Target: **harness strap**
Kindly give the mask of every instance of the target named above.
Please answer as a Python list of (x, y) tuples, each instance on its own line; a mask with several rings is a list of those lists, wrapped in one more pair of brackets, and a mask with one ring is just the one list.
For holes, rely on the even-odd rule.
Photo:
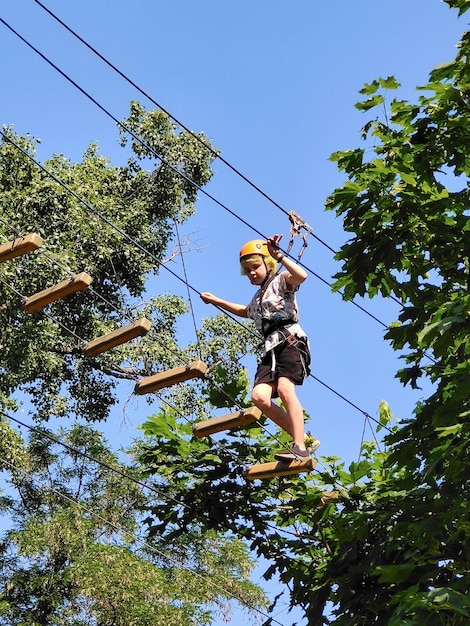
[(267, 326), (264, 325), (270, 321), (263, 319), (263, 335), (265, 339), (272, 333), (277, 330), (286, 326), (296, 323), (294, 320), (290, 319), (279, 320), (272, 323)]
[(295, 347), (298, 351), (305, 379), (309, 376), (311, 371), (310, 368), (311, 358), (308, 341), (307, 337), (301, 337), (299, 338), (291, 334), (288, 330), (281, 331), (283, 339), (279, 344), (270, 350), (271, 364), (271, 370), (274, 372), (276, 368), (276, 351), (285, 343)]
[[(269, 276), (265, 279), (265, 283), (262, 285), (258, 301), (259, 305), (260, 311), (262, 311), (262, 302), (266, 291), (271, 282), (273, 281), (276, 275), (274, 272), (271, 272)], [(265, 331), (265, 323), (270, 320), (267, 320), (263, 318), (261, 319), (262, 333), (266, 338)]]

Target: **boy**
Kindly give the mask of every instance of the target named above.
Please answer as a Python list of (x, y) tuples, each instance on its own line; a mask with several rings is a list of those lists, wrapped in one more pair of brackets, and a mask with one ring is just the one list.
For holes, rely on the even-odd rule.
[[(292, 437), (293, 445), (289, 451), (275, 453), (276, 460), (287, 461), (309, 457), (305, 444), (304, 419), (302, 407), (297, 397), (295, 386), (300, 385), (309, 373), (310, 355), (308, 338), (298, 322), (299, 316), (295, 292), (308, 276), (303, 268), (285, 255), (278, 246), (281, 236), (275, 235), (265, 240), (255, 240), (245, 243), (240, 252), (241, 273), (247, 276), (252, 284), (260, 288), (247, 306), (226, 301), (208, 292), (201, 293), (201, 299), (206, 303), (213, 304), (237, 316), (253, 319), (257, 330), (265, 337), (252, 390), (252, 402), (267, 416)], [(271, 400), (277, 396), (282, 400), (285, 410)], [(276, 274), (279, 262), (285, 269)], [(312, 447), (317, 448), (319, 443), (316, 439)]]

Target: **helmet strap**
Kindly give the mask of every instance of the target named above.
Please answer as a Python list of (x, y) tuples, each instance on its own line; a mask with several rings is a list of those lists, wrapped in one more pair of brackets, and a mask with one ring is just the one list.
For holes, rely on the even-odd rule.
[(269, 281), (271, 277), (272, 270), (268, 268), (267, 264), (266, 263), (264, 255), (263, 258), (263, 263), (265, 267), (266, 271), (266, 275), (261, 285), (261, 288), (263, 288)]

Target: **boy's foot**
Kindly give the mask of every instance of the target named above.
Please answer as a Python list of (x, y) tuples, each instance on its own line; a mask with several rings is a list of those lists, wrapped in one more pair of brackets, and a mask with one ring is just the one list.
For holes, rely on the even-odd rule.
[(295, 445), (288, 451), (283, 452), (279, 452), (274, 455), (275, 459), (279, 461), (288, 461), (304, 459), (310, 457), (310, 453), (309, 450), (302, 450), (297, 444), (293, 444)]

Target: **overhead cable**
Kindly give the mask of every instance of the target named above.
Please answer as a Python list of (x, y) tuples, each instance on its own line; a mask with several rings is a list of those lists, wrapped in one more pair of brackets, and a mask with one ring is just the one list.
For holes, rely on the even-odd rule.
[[(179, 120), (167, 109), (154, 99), (149, 93), (144, 90), (112, 63), (102, 54), (75, 31), (62, 20), (39, 0), (33, 0), (54, 19), (109, 67), (114, 71), (130, 85), (167, 115), (171, 119), (203, 145), (207, 149), (219, 160), (233, 172), (262, 196), (286, 215), (290, 213), (237, 168), (228, 161), (217, 151), (205, 144), (200, 137)], [(335, 253), (334, 249), (319, 237), (312, 233), (313, 237), (333, 253)]]
[[(151, 152), (165, 165), (208, 198), (253, 231), (264, 240), (268, 237), (264, 234), (226, 205), (220, 201), (202, 187), (193, 181), (186, 175), (177, 168), (168, 163), (165, 159), (149, 146), (135, 133), (120, 121), (92, 96), (80, 86), (69, 76), (15, 30), (2, 18), (0, 18), (0, 23), (4, 24), (7, 28), (59, 73), (111, 119), (122, 129), (129, 134), (139, 143)], [(388, 326), (376, 316), (353, 300), (351, 300), (351, 303), (383, 327), (388, 329)], [(332, 285), (306, 265), (299, 261), (299, 264), (305, 269), (331, 289)], [(204, 144), (208, 150), (210, 147)]]
[[(38, 167), (88, 208), (91, 212), (117, 231), (122, 236), (136, 246), (139, 250), (148, 255), (158, 264), (162, 265), (154, 255), (112, 222), (98, 211), (84, 199), (74, 191), (70, 187), (54, 174), (37, 161), (25, 150), (15, 142), (7, 134), (0, 130), (0, 134), (4, 137), (6, 141), (10, 142), (20, 150), (22, 154), (35, 163)], [(186, 285), (200, 296), (200, 292), (189, 283), (188, 283), (176, 273), (163, 264), (163, 267), (182, 283)], [(367, 417), (378, 423), (375, 419), (370, 416), (367, 412), (362, 410), (350, 401), (346, 401), (352, 406), (358, 410)], [(242, 326), (246, 331), (250, 332), (250, 329), (247, 328), (237, 320), (233, 320)], [(329, 389), (333, 389), (324, 383), (320, 383)], [(340, 393), (334, 392), (340, 397), (342, 397)], [(235, 318), (229, 315), (232, 320)], [(222, 313), (227, 313), (221, 309)], [(322, 382), (311, 375), (314, 378), (320, 382)]]

